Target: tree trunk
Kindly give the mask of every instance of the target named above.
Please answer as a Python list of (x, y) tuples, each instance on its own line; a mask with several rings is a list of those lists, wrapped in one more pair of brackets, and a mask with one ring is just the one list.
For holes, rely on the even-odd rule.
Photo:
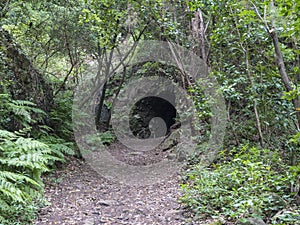
[[(272, 19), (272, 29), (267, 29), (267, 30), (269, 34), (272, 39), (273, 45), (275, 50), (276, 60), (277, 66), (285, 87), (288, 92), (292, 91), (293, 89), (291, 80), (288, 75), (286, 71), (286, 69), (282, 53), (280, 49), (280, 46), (278, 38), (278, 34), (276, 28), (274, 19)], [(300, 105), (297, 97), (294, 99), (293, 100), (293, 104), (295, 108), (295, 111)], [(299, 131), (300, 127), (299, 129), (300, 118), (300, 114), (298, 113), (297, 112), (297, 117), (296, 126)], [(273, 1), (271, 1), (271, 8), (273, 11), (275, 7)]]
[[(252, 3), (252, 4), (257, 15), (264, 24), (265, 28), (272, 40), (275, 51), (276, 59), (276, 63), (281, 77), (284, 85), (287, 92), (293, 91), (292, 82), (288, 74), (287, 74), (285, 65), (282, 53), (280, 49), (280, 44), (278, 38), (278, 34), (276, 29), (275, 20), (274, 18), (271, 18), (271, 23), (272, 27), (270, 28), (265, 18), (262, 17), (259, 12), (258, 9), (254, 3)], [(297, 97), (293, 101), (293, 105), (295, 107), (295, 111), (298, 107), (299, 109), (300, 104)], [(300, 118), (299, 112), (298, 114), (297, 112), (297, 117), (295, 123), (297, 130), (299, 130)], [(270, 3), (271, 10), (275, 12), (275, 7), (274, 2), (273, 0)]]

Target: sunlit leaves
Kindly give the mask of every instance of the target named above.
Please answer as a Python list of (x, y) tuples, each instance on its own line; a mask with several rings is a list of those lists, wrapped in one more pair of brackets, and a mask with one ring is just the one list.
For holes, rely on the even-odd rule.
[(122, 32), (122, 26), (124, 26), (124, 21), (126, 21), (127, 13), (127, 1), (115, 1), (97, 0), (93, 0), (88, 2), (89, 3), (83, 6), (82, 15), (80, 15), (80, 24), (88, 26), (90, 29), (90, 31), (96, 34), (98, 42), (102, 48), (106, 48), (110, 49), (117, 43), (117, 39), (118, 35)]

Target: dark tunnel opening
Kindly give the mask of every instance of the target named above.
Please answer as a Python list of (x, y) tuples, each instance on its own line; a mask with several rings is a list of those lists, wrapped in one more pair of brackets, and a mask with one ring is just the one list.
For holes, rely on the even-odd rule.
[(134, 136), (139, 137), (137, 138), (145, 139), (149, 138), (154, 135), (152, 130), (151, 132), (151, 123), (155, 120), (158, 124), (158, 128), (161, 129), (155, 133), (159, 135), (155, 137), (161, 137), (166, 135), (170, 132), (170, 128), (176, 121), (176, 117), (177, 113), (175, 107), (168, 101), (162, 98), (154, 96), (150, 96), (142, 99), (137, 102), (132, 109), (130, 114), (129, 123), (130, 128)]

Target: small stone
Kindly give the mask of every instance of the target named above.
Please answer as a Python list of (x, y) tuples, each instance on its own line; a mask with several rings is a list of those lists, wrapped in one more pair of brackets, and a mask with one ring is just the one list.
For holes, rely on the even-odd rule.
[(131, 152), (129, 152), (128, 155), (143, 155), (143, 152), (133, 151)]
[(114, 204), (116, 202), (112, 200), (102, 200), (98, 202), (99, 205), (106, 206), (110, 206)]
[(167, 159), (171, 160), (175, 160), (177, 157), (178, 156), (174, 153), (170, 153), (167, 155)]

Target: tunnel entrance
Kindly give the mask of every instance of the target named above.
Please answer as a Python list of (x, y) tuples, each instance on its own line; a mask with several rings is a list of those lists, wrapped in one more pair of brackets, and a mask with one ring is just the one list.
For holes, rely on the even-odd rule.
[(164, 99), (159, 97), (154, 96), (150, 96), (142, 99), (137, 102), (132, 109), (130, 113), (129, 124), (131, 130), (134, 136), (142, 139), (162, 137), (167, 135), (170, 131), (170, 127), (176, 122), (176, 109), (171, 103)]

